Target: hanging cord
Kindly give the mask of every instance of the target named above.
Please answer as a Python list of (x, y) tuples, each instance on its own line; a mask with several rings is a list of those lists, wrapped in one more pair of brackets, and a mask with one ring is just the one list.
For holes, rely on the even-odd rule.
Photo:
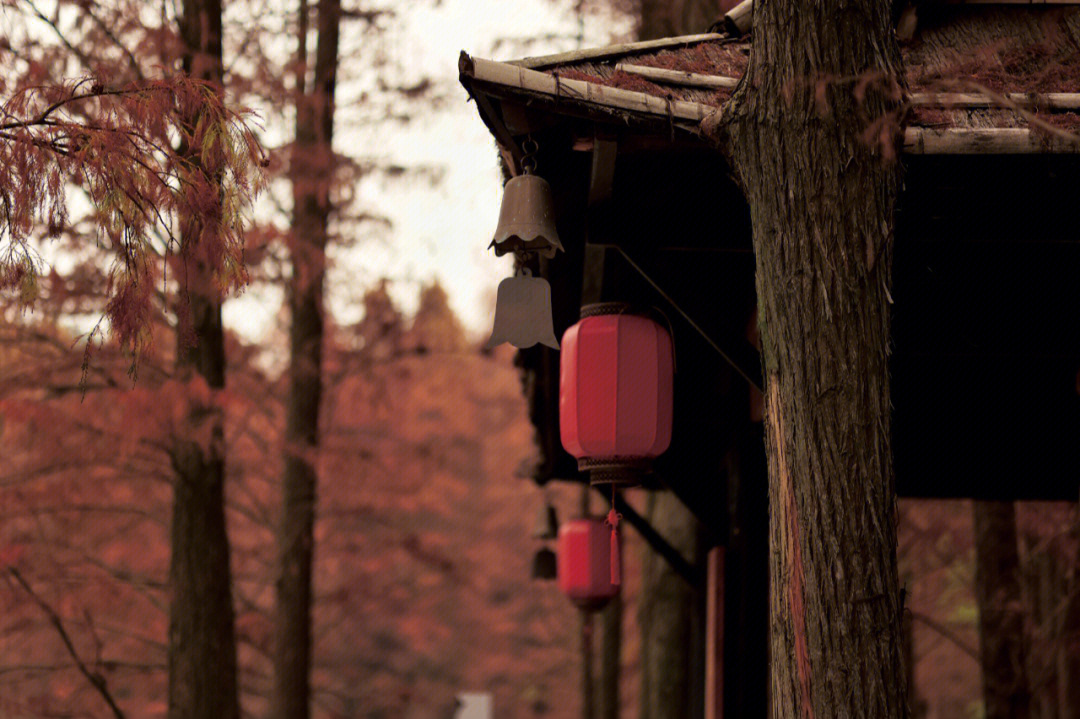
[(611, 508), (605, 522), (611, 526), (610, 545), (610, 580), (612, 585), (617, 586), (621, 585), (621, 560), (617, 527), (622, 515), (617, 512), (615, 508), (616, 500), (616, 494), (615, 485), (612, 484)]

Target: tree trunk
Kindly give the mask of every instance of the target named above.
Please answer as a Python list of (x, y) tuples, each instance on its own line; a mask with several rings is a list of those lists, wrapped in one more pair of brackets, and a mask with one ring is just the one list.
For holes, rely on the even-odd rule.
[(1061, 644), (1058, 657), (1058, 685), (1060, 713), (1060, 719), (1080, 719), (1080, 683), (1077, 679), (1080, 675), (1080, 551), (1075, 558), (1078, 566), (1074, 567), (1073, 573), (1068, 585), (1065, 609), (1062, 620)]
[(305, 81), (307, 62), (306, 40), (308, 8), (306, 0), (301, 0), (296, 98), (297, 107), (296, 134), (291, 163), (294, 204), (290, 251), (292, 271), (286, 294), (291, 316), (283, 479), (283, 510), (279, 538), (280, 557), (275, 628), (273, 712), (279, 719), (307, 719), (310, 710), (311, 616), (313, 547), (316, 494), (324, 312), (323, 291), (333, 169), (332, 136), (340, 18), (340, 0), (319, 0), (317, 15), (318, 34), (313, 87), (307, 92)]
[[(223, 417), (218, 403), (191, 401), (188, 419), (191, 435), (176, 437), (170, 452), (175, 473), (169, 578), (171, 593), (168, 651), (168, 719), (238, 719), (239, 713), (229, 549), (224, 508), (225, 467)], [(201, 220), (196, 217), (182, 217), (180, 254), (186, 273), (178, 305), (177, 378), (182, 382), (205, 381), (213, 394), (225, 385), (225, 362), (220, 293), (204, 248), (200, 246)], [(180, 28), (185, 48), (184, 71), (191, 76), (211, 83), (220, 91), (222, 79), (221, 0), (184, 0)], [(195, 164), (202, 164), (199, 147), (181, 149)], [(198, 115), (186, 120), (194, 128)]]
[(618, 719), (620, 704), (619, 687), (620, 677), (621, 639), (621, 626), (623, 613), (621, 592), (614, 596), (601, 615), (602, 641), (600, 664), (597, 719)]
[(645, 40), (706, 32), (712, 23), (718, 19), (731, 3), (727, 0), (640, 0), (639, 24), (637, 34), (639, 40)]
[(976, 552), (975, 595), (979, 611), (979, 631), (985, 713), (986, 719), (1025, 719), (1029, 716), (1030, 694), (1025, 669), (1023, 642), (1023, 617), (1015, 508), (1013, 502), (974, 501), (974, 523)]
[[(698, 640), (704, 633), (697, 592), (658, 555), (646, 546), (644, 550), (639, 622), (641, 631), (642, 653), (640, 718), (645, 719), (686, 719), (700, 714), (703, 707), (703, 697), (698, 696), (703, 688), (703, 652), (699, 652)], [(694, 515), (668, 490), (650, 494), (647, 517), (650, 523), (692, 565), (698, 565), (700, 556), (700, 527)]]
[[(765, 429), (769, 469), (772, 716), (785, 718), (900, 717), (906, 714), (900, 603), (897, 582), (894, 473), (890, 447), (889, 314), (893, 219), (899, 184), (896, 126), (878, 122), (895, 108), (902, 71), (887, 0), (765, 0), (755, 7), (753, 47), (748, 71), (716, 129), (726, 143), (751, 209), (766, 398)], [(881, 143), (876, 152), (864, 137)]]

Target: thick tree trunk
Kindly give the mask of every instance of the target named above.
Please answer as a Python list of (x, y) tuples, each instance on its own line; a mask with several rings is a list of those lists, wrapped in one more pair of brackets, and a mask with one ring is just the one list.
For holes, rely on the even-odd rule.
[(979, 611), (979, 631), (985, 713), (986, 719), (1028, 719), (1031, 696), (1026, 675), (1023, 642), (1024, 615), (1020, 586), (1020, 575), (1015, 508), (1013, 502), (974, 501), (974, 522), (976, 555), (975, 596)]
[[(175, 438), (171, 452), (175, 475), (169, 576), (171, 595), (168, 647), (168, 715), (170, 719), (238, 719), (239, 711), (229, 549), (224, 508), (225, 465), (223, 419), (220, 407), (215, 402), (201, 403), (194, 400), (187, 417), (192, 434)], [(221, 309), (222, 299), (200, 240), (202, 225), (199, 217), (185, 217), (181, 219), (181, 256), (185, 265), (185, 282), (178, 307), (177, 378), (183, 382), (204, 380), (212, 393), (225, 387), (225, 361)], [(220, 89), (222, 78), (221, 9), (220, 0), (185, 0), (179, 28), (185, 45), (184, 69), (190, 76), (211, 82)], [(202, 163), (198, 148), (185, 148), (193, 163)], [(187, 120), (194, 127), (198, 116)]]
[(317, 15), (318, 35), (313, 86), (309, 93), (305, 87), (306, 62), (307, 2), (302, 0), (296, 89), (297, 119), (295, 143), (291, 163), (294, 203), (290, 251), (292, 272), (287, 291), (291, 320), (283, 479), (283, 511), (279, 537), (280, 575), (278, 579), (275, 629), (273, 715), (281, 719), (308, 719), (310, 696), (312, 572), (319, 433), (323, 331), (323, 290), (330, 207), (329, 195), (333, 172), (332, 133), (341, 8), (339, 0), (319, 0)]
[[(906, 715), (900, 603), (897, 583), (894, 474), (890, 447), (889, 315), (893, 217), (899, 182), (894, 132), (870, 129), (896, 105), (901, 67), (887, 0), (764, 0), (755, 8), (753, 45), (749, 69), (718, 127), (727, 144), (750, 206), (757, 266), (757, 289), (766, 386), (765, 429), (769, 469), (772, 715), (785, 718), (900, 717)], [(868, 147), (866, 136), (881, 144)]]
[[(699, 652), (699, 640), (704, 631), (697, 592), (660, 557), (645, 546), (643, 561), (641, 601), (639, 610), (642, 650), (640, 717), (644, 719), (686, 719), (700, 714), (704, 701), (698, 695), (703, 687), (703, 652)], [(650, 495), (647, 517), (650, 523), (691, 565), (698, 565), (701, 553), (699, 524), (691, 512), (669, 491), (659, 491)]]

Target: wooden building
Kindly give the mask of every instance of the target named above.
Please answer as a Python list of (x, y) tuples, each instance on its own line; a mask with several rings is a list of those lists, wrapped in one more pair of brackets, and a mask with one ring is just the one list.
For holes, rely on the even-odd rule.
[[(923, 3), (897, 13), (907, 75), (907, 102), (897, 118), (868, 118), (867, 140), (874, 143), (901, 123), (904, 187), (896, 220), (892, 356), (896, 488), (901, 497), (1077, 500), (1080, 460), (1080, 139), (1080, 9), (1063, 4), (1015, 5)], [(767, 488), (759, 406), (760, 366), (754, 342), (754, 264), (748, 208), (722, 157), (703, 133), (702, 123), (726, 102), (748, 63), (747, 16), (737, 8), (710, 33), (500, 63), (461, 54), (460, 78), (496, 141), (511, 174), (519, 173), (524, 152), (535, 147), (536, 172), (554, 187), (563, 252), (533, 268), (552, 284), (556, 335), (577, 320), (581, 305), (610, 300), (657, 308), (671, 320), (676, 354), (675, 419), (671, 449), (656, 463), (655, 482), (671, 488), (703, 522), (724, 552), (724, 697), (716, 703), (732, 716), (764, 716), (767, 606)], [(581, 480), (575, 463), (558, 444), (558, 352), (537, 346), (519, 353), (542, 457), (535, 480)]]

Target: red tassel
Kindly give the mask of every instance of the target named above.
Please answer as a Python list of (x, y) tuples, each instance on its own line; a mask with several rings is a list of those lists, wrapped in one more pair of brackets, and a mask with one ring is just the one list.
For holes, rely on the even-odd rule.
[(612, 585), (617, 586), (621, 585), (621, 573), (619, 544), (617, 532), (617, 526), (621, 516), (612, 507), (607, 516), (607, 523), (611, 525), (612, 529), (610, 539), (610, 580)]

